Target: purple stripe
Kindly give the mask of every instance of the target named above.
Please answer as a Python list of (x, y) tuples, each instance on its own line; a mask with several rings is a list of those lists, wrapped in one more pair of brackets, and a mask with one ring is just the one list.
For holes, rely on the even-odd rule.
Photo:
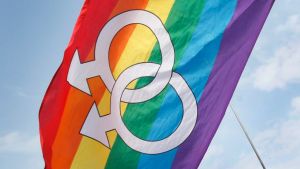
[(230, 23), (225, 31), (218, 56), (202, 96), (198, 105), (198, 120), (195, 128), (190, 136), (179, 148), (176, 155), (172, 168), (176, 168), (180, 169), (187, 168), (189, 169), (198, 167), (221, 121), (243, 70), (260, 32), (267, 16), (273, 4), (274, 0), (239, 0), (237, 6), (235, 13)]

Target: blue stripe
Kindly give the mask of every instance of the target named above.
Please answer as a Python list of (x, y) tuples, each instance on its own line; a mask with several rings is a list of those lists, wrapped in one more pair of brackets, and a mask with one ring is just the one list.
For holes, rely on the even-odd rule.
[[(176, 72), (182, 75), (187, 82), (196, 97), (197, 101), (199, 100), (208, 78), (219, 50), (224, 31), (233, 15), (237, 1), (235, 0), (211, 0), (207, 1), (202, 15), (200, 19), (199, 23), (186, 51), (184, 54), (180, 63), (175, 69)], [(182, 104), (174, 90), (170, 87), (169, 87), (165, 98), (160, 110), (157, 114), (156, 119), (153, 124), (149, 135), (147, 139), (150, 140), (160, 140), (172, 134), (179, 124), (182, 116)], [(171, 168), (177, 149), (170, 150), (171, 151), (156, 155), (141, 154), (138, 168), (147, 168), (151, 169), (156, 168), (162, 168), (164, 169)]]

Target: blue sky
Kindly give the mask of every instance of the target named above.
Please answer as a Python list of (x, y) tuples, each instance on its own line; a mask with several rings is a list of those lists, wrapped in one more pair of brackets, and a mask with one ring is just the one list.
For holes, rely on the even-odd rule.
[[(1, 74), (0, 87), (0, 169), (39, 169), (43, 167), (43, 162), (40, 149), (38, 133), (38, 110), (46, 89), (53, 75), (61, 62), (64, 50), (68, 43), (77, 17), (83, 2), (82, 0), (71, 1), (67, 0), (62, 1), (56, 0), (49, 1), (25, 0), (14, 1), (2, 0), (0, 7), (0, 33), (1, 65), (0, 70)], [(281, 169), (287, 168), (296, 169), (300, 164), (300, 38), (300, 21), (299, 0), (285, 0), (276, 2), (266, 23), (247, 65), (232, 99), (231, 103), (238, 113), (259, 151), (268, 168)], [(213, 141), (199, 168), (204, 169), (248, 169), (259, 168), (259, 164), (231, 111), (228, 110)]]

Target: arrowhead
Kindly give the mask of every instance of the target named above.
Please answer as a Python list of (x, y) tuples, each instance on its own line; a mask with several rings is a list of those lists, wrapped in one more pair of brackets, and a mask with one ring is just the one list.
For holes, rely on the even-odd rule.
[(90, 95), (91, 95), (91, 93), (86, 79), (92, 77), (93, 66), (93, 62), (83, 63), (81, 65), (79, 55), (77, 50), (76, 50), (72, 59), (69, 70), (67, 78), (67, 80), (73, 87), (77, 88), (82, 91)]
[(80, 133), (97, 141), (98, 141), (104, 145), (108, 148), (110, 148), (109, 142), (106, 133), (106, 131), (108, 131), (112, 129), (111, 124), (112, 126), (112, 124), (109, 119), (109, 115), (101, 117), (100, 118), (96, 104), (94, 103), (86, 119), (80, 132)]

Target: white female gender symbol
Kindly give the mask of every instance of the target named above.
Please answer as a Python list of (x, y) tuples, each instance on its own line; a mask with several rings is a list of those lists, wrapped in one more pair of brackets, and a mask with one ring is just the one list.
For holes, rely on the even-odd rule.
[[(195, 98), (189, 87), (183, 78), (177, 73), (171, 71), (174, 63), (174, 49), (168, 33), (159, 18), (149, 12), (141, 10), (133, 10), (118, 15), (110, 20), (104, 27), (100, 33), (97, 41), (95, 53), (95, 61), (80, 64), (78, 53), (76, 52), (71, 63), (68, 76), (68, 80), (71, 85), (89, 94), (90, 94), (86, 80), (91, 77), (100, 76), (111, 93), (111, 111), (109, 115), (104, 116), (100, 116), (96, 104), (94, 103), (86, 119), (80, 132), (85, 135), (99, 141), (109, 148), (109, 143), (105, 132), (115, 129), (124, 142), (133, 149), (140, 152), (150, 154), (155, 154), (168, 151), (180, 145), (191, 133), (195, 125), (197, 117), (197, 107)], [(156, 141), (149, 141), (138, 138), (129, 131), (122, 120), (120, 110), (120, 102), (133, 103), (143, 102), (151, 99), (160, 93), (169, 83), (174, 88), (182, 102), (183, 106), (183, 116), (180, 124), (174, 132), (166, 138)], [(121, 29), (130, 24), (142, 24), (148, 27), (156, 36), (160, 46), (162, 57), (162, 64), (160, 65), (153, 63), (141, 63), (133, 65), (122, 72), (119, 77), (115, 80), (109, 67), (109, 61), (108, 54), (110, 45), (114, 37)], [(142, 77), (154, 77), (153, 81), (142, 88), (133, 90), (126, 88), (131, 82)]]

